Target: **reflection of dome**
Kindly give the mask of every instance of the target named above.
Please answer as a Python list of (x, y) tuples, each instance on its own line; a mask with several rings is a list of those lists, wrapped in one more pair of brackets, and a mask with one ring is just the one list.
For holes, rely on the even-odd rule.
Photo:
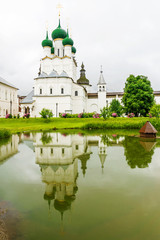
[(58, 39), (56, 38), (61, 38), (62, 39), (66, 38), (67, 34), (66, 31), (62, 29), (60, 23), (60, 19), (59, 22), (59, 26), (52, 32), (52, 36), (53, 40)]
[(70, 205), (72, 205), (67, 201), (60, 201), (56, 200), (55, 199), (54, 204), (55, 209), (62, 213), (69, 209), (70, 209)]
[(77, 197), (74, 195), (70, 196), (65, 196), (65, 200), (69, 203), (71, 204), (75, 199)]
[(87, 162), (90, 158), (90, 154), (85, 154), (83, 155), (79, 157), (78, 157), (81, 162), (81, 167), (83, 174), (84, 177), (86, 172), (87, 166)]

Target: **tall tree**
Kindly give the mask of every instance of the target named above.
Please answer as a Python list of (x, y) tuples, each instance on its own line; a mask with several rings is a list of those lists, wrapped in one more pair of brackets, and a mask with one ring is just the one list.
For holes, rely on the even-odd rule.
[(137, 116), (140, 114), (142, 116), (146, 116), (150, 109), (153, 105), (154, 103), (154, 99), (153, 90), (151, 86), (151, 84), (147, 77), (140, 75), (139, 74), (136, 78), (134, 75), (130, 75), (127, 79), (125, 84), (124, 93), (122, 100), (122, 102), (123, 102), (126, 114), (130, 113), (134, 113), (136, 117)]
[(122, 114), (123, 110), (123, 108), (120, 103), (117, 99), (113, 99), (111, 103), (109, 109), (110, 107), (110, 112), (113, 113), (117, 113), (117, 114), (119, 118)]

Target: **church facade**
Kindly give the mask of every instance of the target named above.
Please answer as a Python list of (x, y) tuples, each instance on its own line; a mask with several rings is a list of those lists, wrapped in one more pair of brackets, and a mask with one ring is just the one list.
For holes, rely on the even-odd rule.
[[(22, 115), (29, 112), (31, 117), (39, 117), (42, 109), (44, 108), (52, 110), (54, 117), (58, 117), (60, 113), (71, 113), (73, 114), (85, 112), (93, 112), (100, 113), (100, 109), (110, 104), (111, 101), (115, 98), (120, 100), (123, 96), (123, 92), (106, 92), (106, 83), (104, 79), (102, 70), (101, 69), (99, 80), (97, 84), (97, 93), (91, 93), (91, 85), (89, 81), (86, 77), (83, 62), (80, 71), (80, 77), (78, 80), (77, 75), (76, 48), (74, 46), (74, 42), (69, 36), (69, 32), (61, 28), (60, 19), (59, 24), (57, 28), (52, 32), (52, 39), (54, 40), (49, 40), (48, 31), (46, 33), (46, 39), (42, 41), (43, 52), (43, 56), (40, 62), (40, 69), (38, 75), (34, 80), (33, 90), (23, 99), (21, 103), (22, 109)], [(156, 103), (160, 103), (160, 92), (155, 92)]]

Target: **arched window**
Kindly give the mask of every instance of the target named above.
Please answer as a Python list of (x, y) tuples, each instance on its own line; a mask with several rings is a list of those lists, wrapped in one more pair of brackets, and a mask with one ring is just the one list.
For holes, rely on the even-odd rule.
[(63, 48), (63, 58), (65, 56), (65, 52)]
[(50, 94), (52, 94), (52, 88), (50, 88)]
[(61, 94), (64, 94), (64, 88), (61, 88)]
[(58, 49), (58, 57), (60, 54), (60, 49)]
[(78, 96), (78, 91), (75, 91), (75, 96)]
[(42, 89), (40, 87), (40, 94), (42, 94)]

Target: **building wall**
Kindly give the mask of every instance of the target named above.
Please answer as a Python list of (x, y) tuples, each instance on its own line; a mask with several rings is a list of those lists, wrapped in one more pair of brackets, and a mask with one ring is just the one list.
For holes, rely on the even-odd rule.
[[(11, 87), (4, 84), (0, 83), (0, 117), (5, 117), (7, 113), (8, 114), (17, 115), (18, 113), (18, 104), (17, 89)], [(11, 102), (12, 100), (12, 104)]]

